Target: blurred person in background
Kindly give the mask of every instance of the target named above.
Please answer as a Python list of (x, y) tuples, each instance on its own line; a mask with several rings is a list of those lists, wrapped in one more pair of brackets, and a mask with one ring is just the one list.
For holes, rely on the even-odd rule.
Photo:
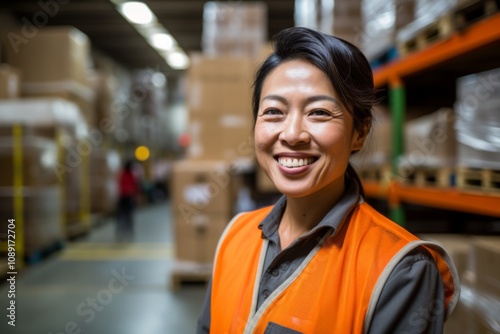
[(274, 51), (258, 69), (254, 83), (253, 104), (255, 153), (260, 166), (283, 195), (274, 206), (239, 214), (229, 224), (219, 241), (212, 276), (198, 325), (198, 333), (319, 333), (442, 333), (444, 322), (455, 306), (459, 295), (459, 283), (454, 265), (445, 250), (437, 244), (422, 241), (375, 210), (365, 202), (361, 181), (349, 161), (351, 155), (362, 149), (371, 127), (373, 106), (376, 102), (372, 71), (367, 60), (357, 47), (341, 39), (306, 28), (296, 27), (281, 31), (274, 39)]
[(139, 187), (137, 178), (133, 171), (134, 163), (132, 160), (127, 160), (124, 165), (118, 176), (118, 186), (119, 196), (117, 206), (117, 216), (116, 237), (118, 242), (132, 241), (134, 232), (134, 221), (133, 217), (137, 199), (139, 195)]

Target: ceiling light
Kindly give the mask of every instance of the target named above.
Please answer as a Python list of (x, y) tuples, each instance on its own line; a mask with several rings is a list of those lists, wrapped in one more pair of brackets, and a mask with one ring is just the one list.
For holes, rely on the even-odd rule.
[(174, 41), (171, 35), (164, 33), (156, 33), (151, 36), (151, 42), (154, 47), (158, 49), (164, 50), (168, 50), (172, 48), (174, 45)]
[(141, 2), (126, 2), (121, 4), (121, 10), (123, 14), (130, 22), (138, 24), (148, 24), (152, 22), (153, 18), (153, 14), (147, 5)]
[(186, 69), (189, 65), (189, 59), (185, 53), (179, 51), (175, 51), (168, 54), (167, 59), (168, 65), (174, 69)]

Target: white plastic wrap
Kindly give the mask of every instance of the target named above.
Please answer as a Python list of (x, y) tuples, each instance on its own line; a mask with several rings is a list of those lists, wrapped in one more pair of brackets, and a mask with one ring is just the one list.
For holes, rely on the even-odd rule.
[(4, 100), (0, 101), (0, 125), (5, 125), (10, 126), (16, 124), (24, 125), (29, 127), (46, 126), (56, 126), (65, 127), (71, 129), (74, 134), (77, 138), (83, 138), (88, 134), (88, 129), (84, 119), (77, 105), (64, 99), (54, 98), (31, 98), (25, 99)]
[(455, 126), (458, 144), (458, 161), (459, 165), (470, 167), (500, 169), (500, 69), (496, 69), (464, 77), (457, 80), (457, 100), (455, 107), (457, 118)]
[(373, 0), (363, 0), (361, 9), (363, 28), (363, 34), (361, 40), (361, 46), (365, 55), (368, 59), (372, 59), (388, 49), (392, 46), (394, 37), (396, 17), (396, 8), (394, 0), (393, 1)]

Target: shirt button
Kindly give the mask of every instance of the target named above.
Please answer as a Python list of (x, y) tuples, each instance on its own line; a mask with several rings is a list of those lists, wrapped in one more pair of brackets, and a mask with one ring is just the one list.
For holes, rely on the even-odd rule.
[(277, 277), (279, 274), (279, 270), (276, 268), (272, 270), (272, 276), (273, 276)]
[(263, 290), (262, 294), (264, 298), (265, 299), (267, 299), (268, 298), (270, 294), (268, 290)]

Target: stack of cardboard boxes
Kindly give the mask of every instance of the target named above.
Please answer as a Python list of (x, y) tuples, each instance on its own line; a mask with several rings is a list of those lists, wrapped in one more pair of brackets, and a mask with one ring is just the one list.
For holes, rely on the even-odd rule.
[(75, 28), (71, 27), (47, 27), (38, 30), (36, 34), (25, 43), (7, 45), (5, 49), (5, 62), (19, 68), (22, 73), (21, 95), (27, 97), (60, 97), (73, 102), (78, 105), (89, 126), (94, 126), (95, 118), (93, 105), (94, 97), (90, 84), (90, 70), (91, 66), (90, 43), (87, 36)]
[[(2, 172), (0, 176), (0, 218), (4, 221), (15, 218), (18, 228), (22, 229), (24, 233), (18, 231), (16, 243), (24, 245), (24, 254), (30, 255), (41, 249), (51, 246), (63, 240), (60, 212), (61, 212), (61, 202), (57, 180), (51, 168), (55, 164), (57, 149), (55, 142), (46, 138), (37, 137), (29, 133), (29, 129), (21, 126), (21, 133), (19, 137), (9, 129), (2, 127), (2, 133), (0, 137), (0, 162), (2, 166)], [(7, 224), (2, 224), (0, 232), (2, 242), (7, 243)]]
[[(219, 236), (235, 212), (238, 189), (241, 185), (240, 172), (234, 166), (252, 166), (254, 154), (253, 145), (253, 121), (251, 105), (251, 87), (257, 59), (263, 47), (264, 40), (259, 38), (250, 43), (253, 47), (245, 48), (243, 52), (221, 48), (217, 40), (213, 40), (213, 52), (191, 55), (191, 64), (187, 74), (186, 96), (189, 114), (189, 128), (190, 143), (186, 153), (187, 160), (175, 163), (172, 172), (172, 207), (176, 240), (176, 256), (178, 260), (199, 263), (212, 263)], [(260, 4), (226, 4), (212, 3), (205, 6), (206, 32), (222, 25), (228, 26), (237, 25), (253, 25), (260, 30), (266, 30), (265, 8)], [(229, 12), (242, 14), (230, 16)], [(242, 36), (237, 35), (232, 39), (237, 40)], [(225, 38), (223, 33), (216, 38)], [(246, 18), (243, 22), (241, 15)]]
[[(89, 191), (91, 179), (89, 172), (89, 157), (93, 149), (99, 144), (87, 137), (89, 128), (97, 127), (95, 114), (94, 91), (91, 85), (91, 64), (90, 43), (86, 35), (72, 27), (50, 27), (40, 28), (28, 36), (23, 35), (24, 31), (13, 28), (10, 33), (25, 37), (22, 43), (4, 43), (3, 59), (8, 65), (2, 65), (0, 72), (0, 95), (5, 98), (20, 98), (15, 100), (10, 100), (10, 104), (2, 107), (13, 109), (22, 119), (18, 123), (30, 126), (37, 135), (57, 143), (57, 163), (52, 172), (62, 189), (60, 213), (65, 239), (87, 232), (89, 227)], [(21, 116), (24, 109), (27, 117)], [(42, 115), (49, 115), (47, 120)], [(8, 123), (5, 119), (3, 125)]]
[[(65, 239), (68, 227), (65, 223), (76, 210), (69, 210), (74, 207), (74, 196), (66, 195), (73, 188), (69, 181), (78, 174), (74, 172), (79, 166), (78, 160), (65, 159), (62, 138), (74, 139), (77, 131), (82, 131), (74, 126), (83, 121), (75, 104), (59, 99), (12, 99), (0, 101), (0, 162), (2, 166), (2, 180), (0, 186), (3, 190), (0, 208), (0, 217), (19, 220), (17, 227), (24, 232), (24, 251), (26, 255), (31, 255), (38, 251), (48, 248)], [(80, 207), (76, 202), (77, 215)], [(77, 201), (81, 198), (77, 192)]]
[(92, 213), (100, 213), (106, 215), (112, 214), (115, 210), (116, 205), (118, 198), (118, 172), (120, 168), (120, 159), (119, 155), (116, 151), (108, 150), (97, 146), (92, 152), (90, 171), (92, 178), (90, 185), (91, 200), (90, 201), (90, 209)]
[(252, 139), (251, 83), (254, 67), (254, 61), (249, 57), (234, 57), (228, 56), (214, 57), (194, 53), (191, 57), (191, 65), (188, 71), (187, 101), (189, 112), (189, 127), (191, 138), (191, 144), (187, 153), (189, 159), (196, 160), (222, 160), (233, 161), (239, 159), (251, 159), (253, 154)]
[(235, 198), (234, 177), (226, 162), (220, 161), (183, 161), (175, 164), (173, 170), (173, 178), (172, 209), (174, 221), (176, 248), (176, 259), (183, 261), (190, 261), (198, 263), (212, 263), (218, 240), (232, 216)]
[(205, 263), (210, 263), (213, 259), (218, 239), (234, 212), (234, 203), (236, 195), (235, 185), (239, 175), (231, 166), (242, 161), (252, 161), (253, 155), (251, 96), (251, 75), (255, 65), (250, 57), (221, 56), (217, 57), (197, 54), (191, 56), (191, 66), (188, 71), (188, 81), (187, 98), (189, 113), (189, 132), (192, 140), (187, 152), (187, 160), (175, 164), (172, 173), (173, 215), (174, 213), (176, 244), (176, 256), (178, 260)]
[(267, 8), (265, 3), (261, 2), (225, 2), (214, 1), (205, 3), (203, 19), (203, 29), (202, 42), (204, 55), (235, 55), (239, 56), (256, 55), (259, 53), (262, 45), (266, 40), (267, 32)]

